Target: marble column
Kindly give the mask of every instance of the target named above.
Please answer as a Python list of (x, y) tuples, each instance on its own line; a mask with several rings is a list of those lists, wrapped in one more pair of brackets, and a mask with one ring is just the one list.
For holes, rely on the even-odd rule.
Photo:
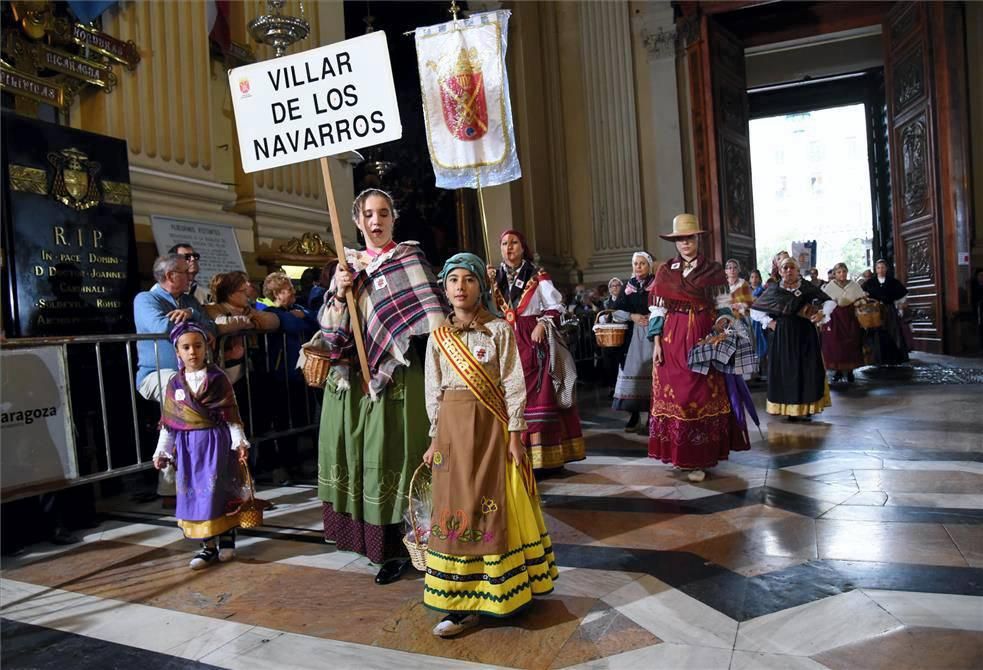
[(632, 27), (635, 39), (637, 76), (641, 163), (647, 249), (660, 261), (675, 254), (674, 246), (657, 235), (670, 229), (673, 216), (685, 211), (685, 201), (676, 62), (676, 33), (672, 6), (668, 0), (656, 2), (633, 3)]
[(631, 31), (628, 2), (584, 2), (579, 5), (584, 83), (591, 181), (591, 199), (594, 251), (585, 274), (586, 282), (604, 281), (614, 275), (623, 275), (629, 272), (631, 252), (644, 247), (644, 236), (634, 79), (631, 44)]

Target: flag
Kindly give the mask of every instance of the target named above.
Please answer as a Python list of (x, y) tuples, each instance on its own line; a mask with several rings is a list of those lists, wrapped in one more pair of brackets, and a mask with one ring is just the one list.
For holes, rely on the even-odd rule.
[(209, 40), (213, 42), (219, 46), (223, 54), (227, 53), (231, 44), (231, 36), (229, 20), (230, 10), (230, 4), (229, 0), (208, 0), (206, 7), (206, 16), (207, 26), (209, 33)]
[(88, 24), (100, 16), (109, 8), (117, 4), (117, 0), (69, 0), (67, 4), (80, 23)]
[(449, 189), (495, 185), (509, 182), (521, 177), (514, 136), (505, 60), (509, 10), (476, 14), (466, 19), (416, 29), (415, 36), (428, 147), (438, 187)]

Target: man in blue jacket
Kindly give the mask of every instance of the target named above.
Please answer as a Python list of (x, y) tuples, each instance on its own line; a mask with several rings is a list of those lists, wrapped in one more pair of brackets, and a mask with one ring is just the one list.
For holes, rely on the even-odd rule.
[[(137, 334), (162, 334), (167, 336), (175, 325), (189, 320), (199, 324), (214, 335), (215, 330), (214, 323), (206, 317), (197, 299), (186, 292), (190, 283), (188, 263), (183, 254), (167, 254), (156, 259), (152, 270), (157, 283), (148, 291), (140, 292), (134, 299), (134, 318)], [(162, 392), (178, 368), (176, 353), (166, 337), (160, 341), (146, 340), (137, 343), (138, 363), (136, 382), (140, 395), (149, 400), (160, 401)]]

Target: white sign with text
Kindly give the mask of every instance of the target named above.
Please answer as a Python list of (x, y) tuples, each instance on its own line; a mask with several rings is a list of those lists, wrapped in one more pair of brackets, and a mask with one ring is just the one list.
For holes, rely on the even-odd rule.
[(152, 230), (159, 255), (163, 255), (176, 244), (190, 244), (200, 256), (199, 263), (200, 268), (196, 280), (198, 284), (207, 287), (215, 274), (236, 271), (246, 271), (234, 227), (226, 225), (209, 223), (187, 219), (157, 215), (151, 215)]
[(248, 173), (342, 153), (399, 139), (402, 132), (386, 36), (383, 30), (296, 54), (238, 67), (228, 73), (243, 169)]
[(56, 481), (77, 479), (78, 471), (68, 399), (63, 348), (54, 346), (0, 351), (3, 373), (0, 388), (0, 456), (3, 463), (1, 481), (4, 490)]

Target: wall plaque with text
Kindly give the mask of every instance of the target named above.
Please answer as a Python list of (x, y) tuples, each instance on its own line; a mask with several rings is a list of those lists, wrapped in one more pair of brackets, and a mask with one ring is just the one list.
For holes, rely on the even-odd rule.
[(3, 326), (7, 337), (133, 333), (132, 304), (138, 281), (126, 142), (5, 112), (2, 119), (3, 210), (2, 214), (4, 259)]

